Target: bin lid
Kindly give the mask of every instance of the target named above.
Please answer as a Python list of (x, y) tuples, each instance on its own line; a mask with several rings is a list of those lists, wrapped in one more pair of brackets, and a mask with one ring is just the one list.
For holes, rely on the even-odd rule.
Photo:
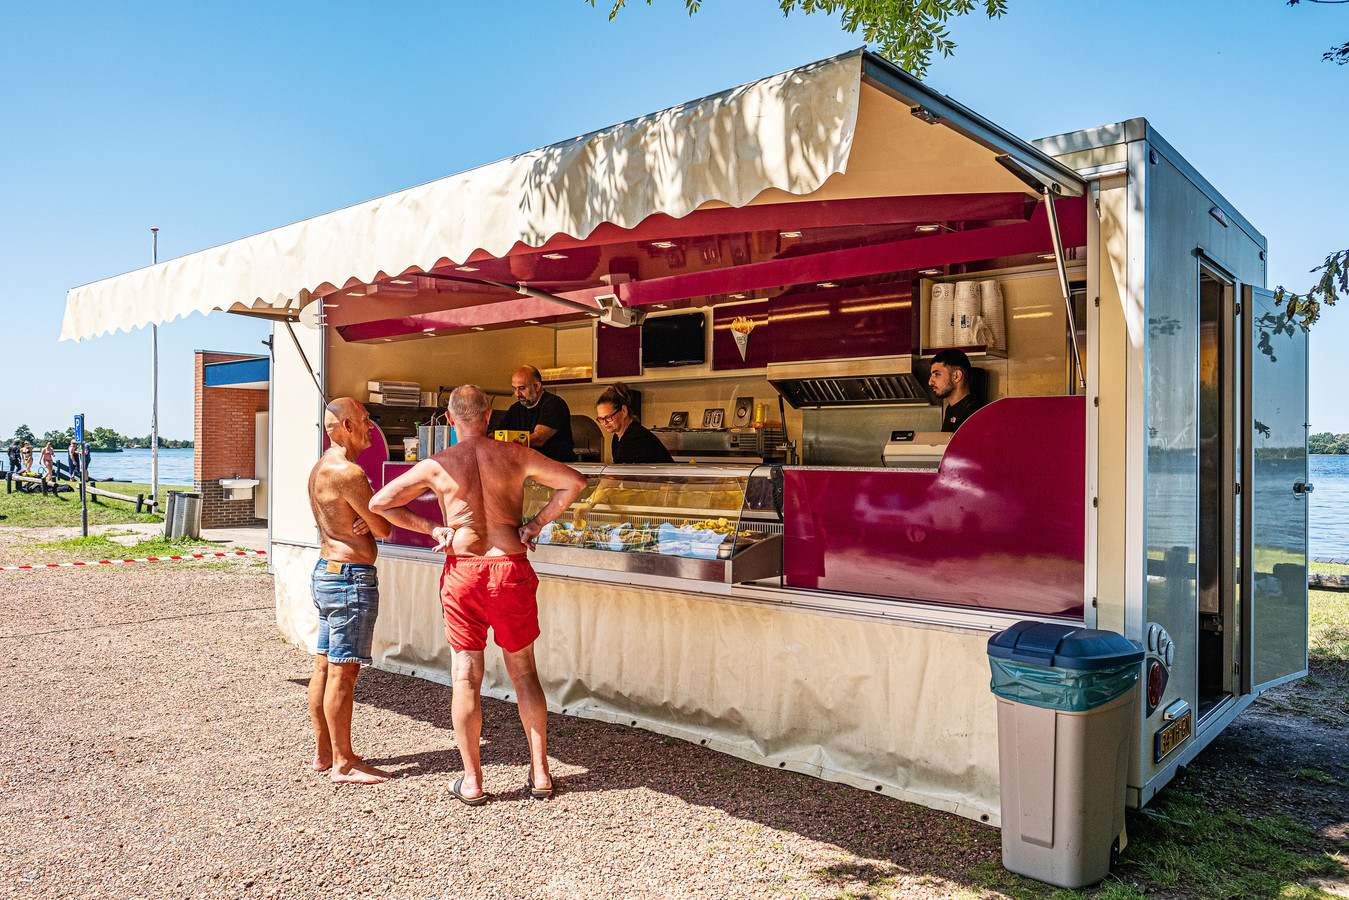
[(988, 656), (1043, 666), (1081, 670), (1096, 670), (1140, 663), (1144, 656), (1144, 650), (1118, 633), (1056, 623), (1022, 621), (992, 636), (988, 642)]

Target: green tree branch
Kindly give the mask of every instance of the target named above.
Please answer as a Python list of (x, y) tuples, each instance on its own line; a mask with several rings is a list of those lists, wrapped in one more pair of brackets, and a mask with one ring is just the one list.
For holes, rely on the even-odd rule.
[(1293, 293), (1280, 284), (1275, 291), (1275, 302), (1286, 304), (1284, 312), (1288, 319), (1296, 321), (1304, 327), (1310, 327), (1320, 318), (1322, 306), (1330, 307), (1335, 305), (1341, 294), (1349, 294), (1349, 249), (1330, 254), (1322, 265), (1310, 270), (1311, 274), (1322, 273), (1318, 282), (1304, 294)]
[[(797, 11), (804, 13), (842, 14), (841, 26), (850, 33), (858, 33), (881, 54), (919, 77), (925, 73), (935, 52), (950, 57), (956, 48), (946, 27), (949, 20), (972, 13), (981, 7), (990, 19), (1000, 17), (1007, 12), (1007, 0), (777, 0), (785, 16)], [(609, 15), (611, 22), (626, 4), (626, 0), (615, 0)], [(684, 0), (687, 10), (691, 16), (699, 10), (702, 0)], [(593, 7), (596, 0), (587, 0)]]

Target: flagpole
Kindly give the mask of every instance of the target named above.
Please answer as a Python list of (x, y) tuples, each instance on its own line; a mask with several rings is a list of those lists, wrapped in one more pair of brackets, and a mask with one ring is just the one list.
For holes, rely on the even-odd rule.
[[(152, 328), (152, 406), (151, 429), (151, 498), (156, 510), (159, 510), (158, 446), (159, 441), (158, 424), (158, 348), (157, 323)], [(158, 228), (151, 228), (152, 236), (152, 265), (157, 263), (157, 238)]]

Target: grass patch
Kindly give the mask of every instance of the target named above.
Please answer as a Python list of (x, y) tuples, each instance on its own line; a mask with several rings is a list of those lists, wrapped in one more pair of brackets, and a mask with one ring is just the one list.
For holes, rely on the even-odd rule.
[(1289, 773), (1293, 776), (1300, 779), (1328, 785), (1340, 784), (1341, 782), (1329, 774), (1319, 769), (1313, 768), (1303, 768), (1293, 770)]
[(1299, 897), (1326, 898), (1330, 896), (1308, 882), (1315, 877), (1345, 874), (1338, 860), (1325, 854), (1307, 855), (1306, 850), (1316, 840), (1313, 830), (1283, 815), (1248, 816), (1229, 808), (1209, 809), (1201, 799), (1181, 790), (1169, 789), (1159, 796), (1150, 808), (1151, 815), (1129, 813), (1130, 842), (1123, 861), (1125, 868), (1150, 881), (1196, 897), (1271, 898)]
[(1314, 662), (1329, 665), (1349, 663), (1349, 592), (1313, 590), (1309, 592), (1309, 657)]
[[(62, 526), (73, 527), (81, 525), (81, 508), (78, 489), (72, 491), (46, 496), (15, 491), (11, 493), (0, 492), (0, 524), (22, 528)], [(88, 522), (92, 525), (162, 522), (162, 516), (146, 512), (136, 513), (134, 503), (89, 495)], [(107, 489), (132, 496), (149, 493), (149, 485), (115, 483), (102, 483)], [(166, 499), (168, 490), (186, 489), (177, 486), (160, 485), (161, 505)]]
[(1317, 572), (1326, 574), (1341, 575), (1349, 574), (1349, 565), (1334, 563), (1309, 561), (1308, 568), (1310, 572)]
[(90, 559), (118, 559), (162, 556), (185, 555), (203, 550), (216, 550), (219, 546), (209, 542), (185, 538), (171, 541), (157, 536), (128, 546), (115, 542), (102, 535), (91, 536), (38, 544), (38, 547), (69, 551), (83, 555)]

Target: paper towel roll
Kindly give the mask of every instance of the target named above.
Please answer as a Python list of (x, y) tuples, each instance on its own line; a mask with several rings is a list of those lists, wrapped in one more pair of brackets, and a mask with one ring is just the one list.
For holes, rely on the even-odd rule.
[(954, 342), (956, 346), (970, 346), (976, 342), (975, 330), (976, 322), (982, 311), (982, 302), (978, 284), (974, 282), (960, 282), (955, 285), (954, 314)]
[(982, 316), (991, 329), (993, 336), (993, 342), (990, 346), (997, 349), (1006, 349), (1006, 331), (1004, 313), (1004, 302), (999, 283), (992, 279), (979, 282), (982, 305)]
[(932, 289), (929, 314), (929, 323), (928, 346), (934, 348), (944, 348), (954, 345), (954, 287), (950, 284), (933, 284)]

